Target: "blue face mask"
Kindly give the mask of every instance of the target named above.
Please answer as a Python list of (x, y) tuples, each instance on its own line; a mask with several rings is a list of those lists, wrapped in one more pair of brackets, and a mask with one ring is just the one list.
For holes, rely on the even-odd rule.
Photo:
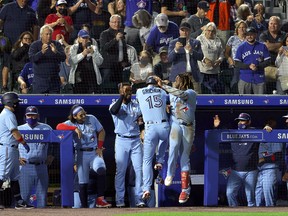
[(38, 119), (36, 118), (37, 119), (32, 118), (27, 118), (26, 121), (31, 127), (37, 126), (35, 125), (38, 123)]
[(247, 125), (242, 123), (238, 123), (238, 129), (247, 129)]

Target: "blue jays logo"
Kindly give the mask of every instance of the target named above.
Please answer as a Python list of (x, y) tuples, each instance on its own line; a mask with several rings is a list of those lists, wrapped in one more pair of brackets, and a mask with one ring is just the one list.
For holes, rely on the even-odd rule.
[(145, 2), (147, 1), (142, 0), (137, 3), (138, 8), (140, 8), (144, 9), (145, 8), (147, 3)]
[(212, 100), (208, 100), (209, 105), (210, 104), (213, 104), (214, 103), (214, 99), (210, 99)]
[(65, 135), (64, 137), (64, 134), (61, 134), (57, 136), (60, 140), (64, 139)]
[(97, 99), (94, 101), (98, 104), (101, 103), (101, 99)]
[(269, 104), (269, 99), (267, 99), (263, 101), (265, 104)]
[(37, 200), (36, 194), (32, 194), (29, 199), (30, 203), (32, 203)]
[(41, 104), (45, 102), (45, 100), (43, 99), (41, 99), (37, 101)]
[(226, 168), (219, 171), (220, 172), (218, 173), (223, 175), (225, 179), (227, 179), (231, 173), (231, 168), (229, 167), (230, 168)]

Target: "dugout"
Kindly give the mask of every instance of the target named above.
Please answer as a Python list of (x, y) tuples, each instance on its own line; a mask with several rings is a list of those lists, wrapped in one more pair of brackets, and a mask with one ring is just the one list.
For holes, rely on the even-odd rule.
[[(205, 131), (213, 128), (213, 117), (216, 113), (220, 116), (222, 125), (226, 125), (228, 129), (238, 127), (234, 120), (241, 112), (246, 112), (250, 114), (252, 118), (252, 126), (258, 128), (262, 128), (268, 117), (276, 119), (278, 123), (277, 129), (285, 128), (284, 120), (282, 118), (283, 115), (287, 114), (288, 98), (284, 96), (268, 95), (259, 96), (251, 95), (202, 95), (197, 97), (196, 124), (196, 133), (194, 142), (196, 150), (191, 153), (191, 174), (198, 180), (197, 184), (192, 184), (192, 189), (190, 199), (185, 205), (190, 206), (200, 206), (207, 205), (204, 202), (204, 181), (205, 143)], [(16, 114), (19, 124), (23, 124), (25, 109), (27, 106), (34, 105), (39, 108), (40, 120), (50, 125), (54, 130), (58, 123), (66, 120), (72, 105), (79, 104), (85, 108), (89, 114), (93, 114), (98, 118), (103, 125), (106, 132), (105, 148), (106, 148), (104, 155), (107, 167), (107, 200), (113, 203), (115, 195), (114, 186), (115, 165), (114, 156), (114, 126), (108, 108), (112, 101), (117, 99), (119, 95), (19, 95), (23, 100), (19, 112)], [(180, 186), (179, 182), (169, 188), (159, 185), (158, 190), (159, 194), (158, 203), (159, 206), (179, 206), (178, 199), (178, 194), (180, 190)], [(50, 178), (50, 184), (59, 186), (59, 177), (60, 173), (59, 164), (61, 162), (56, 160), (49, 172)], [(223, 190), (221, 180), (219, 190)], [(165, 178), (165, 172), (161, 176)]]

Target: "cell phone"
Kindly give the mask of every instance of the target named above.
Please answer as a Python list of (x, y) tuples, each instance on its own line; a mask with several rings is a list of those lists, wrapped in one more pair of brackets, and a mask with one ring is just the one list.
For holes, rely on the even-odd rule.
[(182, 37), (179, 37), (178, 39), (178, 43), (179, 42), (184, 46), (186, 46), (186, 38)]

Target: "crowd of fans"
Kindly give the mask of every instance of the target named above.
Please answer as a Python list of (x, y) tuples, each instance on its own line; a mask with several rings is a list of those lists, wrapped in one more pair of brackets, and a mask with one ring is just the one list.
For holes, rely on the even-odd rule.
[[(1, 4), (0, 19), (0, 26), (2, 30), (1, 43), (2, 77), (2, 93), (12, 90), (22, 93), (47, 94), (69, 93), (88, 94), (117, 93), (117, 83), (129, 80), (133, 88), (133, 93), (144, 82), (149, 75), (156, 74), (172, 82), (178, 74), (189, 72), (193, 75), (194, 90), (199, 94), (221, 94), (240, 93), (238, 87), (239, 81), (243, 80), (243, 72), (252, 74), (245, 82), (254, 84), (258, 84), (253, 74), (257, 74), (264, 77), (263, 90), (260, 94), (270, 94), (275, 90), (280, 94), (286, 94), (288, 87), (286, 80), (288, 76), (283, 69), (287, 58), (286, 41), (287, 23), (281, 24), (281, 18), (265, 13), (265, 8), (261, 2), (246, 0), (213, 1), (163, 0), (142, 0), (136, 1), (114, 0), (41, 0), (27, 1), (11, 0)], [(269, 52), (270, 60), (266, 66), (261, 65), (262, 54), (260, 53), (254, 69), (250, 69), (251, 61), (242, 61), (243, 65), (235, 64), (235, 57), (238, 46), (247, 39), (247, 28), (255, 28), (256, 36), (255, 40), (265, 44)], [(244, 92), (250, 94), (259, 94), (251, 88)], [(169, 57), (164, 60), (163, 53)]]

